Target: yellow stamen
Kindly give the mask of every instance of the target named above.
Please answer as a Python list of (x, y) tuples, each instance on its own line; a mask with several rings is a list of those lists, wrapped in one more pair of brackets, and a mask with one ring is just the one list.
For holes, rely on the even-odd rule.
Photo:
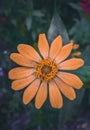
[(56, 74), (58, 69), (57, 68), (57, 67), (54, 62), (49, 59), (45, 59), (43, 60), (37, 65), (36, 70), (36, 75), (39, 79), (43, 80), (48, 81), (52, 79), (53, 79)]

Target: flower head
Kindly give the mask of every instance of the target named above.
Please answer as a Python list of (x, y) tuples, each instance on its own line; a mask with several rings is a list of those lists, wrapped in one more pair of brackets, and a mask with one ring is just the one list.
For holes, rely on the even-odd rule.
[(47, 97), (49, 93), (49, 97), (51, 105), (54, 108), (61, 108), (63, 104), (63, 101), (62, 94), (66, 96), (68, 99), (73, 100), (76, 98), (76, 94), (75, 93), (74, 88), (79, 89), (81, 88), (83, 84), (81, 80), (76, 75), (66, 72), (63, 71), (66, 70), (75, 70), (83, 66), (84, 62), (82, 59), (78, 58), (65, 59), (70, 55), (70, 54), (73, 47), (73, 43), (70, 42), (70, 43), (62, 47), (62, 38), (61, 36), (57, 36), (52, 42), (50, 48), (46, 38), (45, 34), (40, 34), (39, 37), (38, 43), (38, 47), (40, 54), (38, 54), (32, 46), (24, 44), (19, 44), (17, 48), (18, 52), (19, 53), (12, 53), (10, 56), (11, 59), (16, 63), (22, 67), (17, 67), (13, 69), (9, 72), (9, 78), (13, 80), (12, 85), (11, 84), (12, 89), (17, 90), (15, 91), (25, 88), (25, 90), (23, 96), (23, 103), (26, 104), (28, 104), (35, 96), (35, 105), (37, 109), (41, 108), (42, 104), (43, 105), (47, 98)]
[(83, 11), (89, 14), (90, 14), (90, 0), (82, 0), (81, 7), (85, 10)]

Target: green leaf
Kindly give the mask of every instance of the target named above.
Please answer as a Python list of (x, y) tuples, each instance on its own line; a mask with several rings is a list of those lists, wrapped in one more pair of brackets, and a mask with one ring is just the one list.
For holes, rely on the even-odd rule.
[(90, 67), (90, 45), (88, 45), (85, 50), (82, 54), (82, 56), (85, 62), (85, 65), (89, 65)]
[(72, 7), (72, 8), (77, 10), (80, 11), (81, 10), (82, 12), (82, 9), (79, 4), (71, 3), (68, 4)]
[(89, 43), (90, 37), (90, 32), (89, 34), (90, 30), (89, 31), (90, 27), (90, 18), (88, 17), (86, 18), (83, 14), (80, 20), (74, 19), (75, 22), (71, 29), (69, 31), (69, 35), (73, 37), (72, 38), (76, 41), (74, 42), (78, 42), (76, 43), (80, 42), (80, 44), (87, 45), (85, 44)]
[(60, 130), (60, 127), (64, 125), (66, 123), (74, 120), (75, 116), (77, 116), (77, 113), (79, 113), (79, 108), (81, 104), (85, 91), (85, 89), (83, 88), (79, 90), (75, 93), (77, 93), (77, 97), (74, 101), (70, 101), (65, 98), (63, 107), (60, 112), (59, 117), (59, 121), (58, 130)]
[(90, 89), (89, 91), (89, 106), (90, 104)]
[(32, 18), (29, 16), (27, 16), (26, 19), (26, 26), (27, 30), (30, 30), (32, 25)]
[(47, 34), (49, 42), (51, 43), (53, 39), (59, 35), (61, 35), (63, 39), (63, 44), (65, 44), (69, 42), (69, 39), (67, 31), (59, 15), (57, 15), (59, 14), (55, 12), (52, 18), (50, 26)]

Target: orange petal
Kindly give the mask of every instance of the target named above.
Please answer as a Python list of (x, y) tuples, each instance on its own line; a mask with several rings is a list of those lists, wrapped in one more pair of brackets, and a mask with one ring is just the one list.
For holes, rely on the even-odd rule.
[(63, 37), (59, 36), (55, 38), (52, 43), (50, 49), (50, 55), (49, 53), (50, 58), (54, 59), (57, 55), (61, 49), (62, 45), (62, 38)]
[(26, 77), (27, 77), (36, 71), (35, 70), (35, 69), (28, 68), (22, 67), (17, 67), (9, 71), (9, 78), (13, 80), (16, 79), (20, 79)]
[(51, 106), (54, 108), (61, 108), (63, 104), (62, 96), (55, 82), (53, 81), (52, 80), (49, 84), (49, 95)]
[(47, 97), (47, 83), (43, 81), (37, 93), (35, 101), (35, 105), (37, 109), (40, 109), (41, 107), (44, 103)]
[(31, 83), (26, 89), (24, 92), (23, 97), (23, 102), (24, 104), (28, 104), (34, 97), (35, 96), (40, 85), (40, 81), (41, 80), (37, 79)]
[(81, 52), (79, 51), (74, 53), (73, 52), (72, 57), (79, 57), (81, 54)]
[(80, 81), (79, 77), (73, 74), (65, 72), (60, 72), (56, 74), (58, 75), (57, 76), (61, 79), (67, 84), (77, 89), (80, 89), (81, 88), (83, 84), (81, 80)]
[(74, 89), (70, 86), (66, 84), (58, 78), (57, 77), (53, 80), (55, 80), (58, 87), (61, 91), (68, 99), (73, 100), (77, 97), (76, 96)]
[(73, 44), (73, 50), (75, 50), (79, 48), (79, 44)]
[(43, 57), (43, 58), (47, 58), (48, 57), (49, 49), (48, 41), (47, 40), (45, 34), (40, 34), (39, 37), (38, 43), (38, 47), (40, 52)]
[(58, 68), (61, 70), (75, 70), (79, 68), (84, 65), (84, 61), (80, 58), (73, 58), (68, 60), (67, 60), (59, 64), (58, 63)]
[(21, 79), (13, 81), (11, 86), (12, 88), (13, 89), (17, 91), (18, 90), (20, 90), (24, 88), (28, 85), (35, 79), (35, 75), (33, 74), (34, 75), (30, 75), (30, 76), (23, 79)]
[(21, 55), (22, 55), (28, 59), (33, 60), (37, 62), (39, 62), (41, 59), (39, 55), (33, 47), (29, 45), (23, 44), (19, 44), (17, 48)]
[(62, 47), (61, 51), (60, 52), (55, 59), (56, 63), (59, 63), (67, 58), (70, 54), (72, 49), (73, 43), (70, 43)]
[(12, 60), (13, 61), (18, 64), (22, 66), (29, 67), (35, 67), (36, 63), (27, 59), (21, 55), (17, 53), (12, 53), (10, 56), (10, 57)]

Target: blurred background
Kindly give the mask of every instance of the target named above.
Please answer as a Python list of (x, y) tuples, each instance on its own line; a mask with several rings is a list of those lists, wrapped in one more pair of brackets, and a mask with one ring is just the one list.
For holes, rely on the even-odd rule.
[[(46, 0), (0, 0), (0, 130), (90, 130), (90, 0)], [(12, 52), (16, 52), (16, 48), (19, 43), (26, 43), (32, 45), (37, 50), (37, 42), (39, 33), (46, 33), (49, 43), (58, 35), (62, 35), (63, 39), (63, 44), (68, 44), (69, 40), (73, 39), (75, 43), (79, 45), (79, 48), (73, 50), (71, 56), (74, 57), (82, 57), (85, 61), (85, 65), (80, 69), (74, 72), (79, 76), (84, 83), (83, 88), (77, 91), (77, 98), (73, 102), (68, 100), (64, 96), (64, 104), (63, 108), (59, 110), (51, 108), (48, 100), (41, 109), (37, 110), (34, 106), (34, 100), (29, 104), (25, 106), (22, 102), (22, 96), (23, 90), (16, 92), (11, 89), (11, 82), (8, 78), (8, 71), (16, 66), (10, 59), (9, 57)]]

